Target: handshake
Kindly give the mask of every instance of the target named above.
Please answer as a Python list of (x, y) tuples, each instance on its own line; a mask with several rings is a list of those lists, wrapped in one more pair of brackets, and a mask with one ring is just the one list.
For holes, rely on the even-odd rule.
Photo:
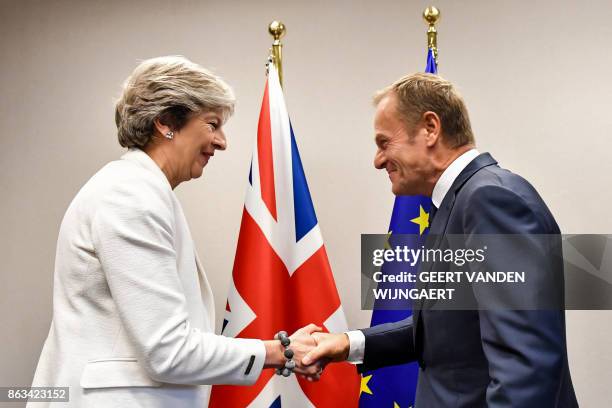
[(287, 376), (292, 372), (310, 381), (318, 381), (321, 376), (326, 365), (332, 362), (345, 361), (348, 357), (350, 344), (348, 336), (344, 333), (335, 334), (322, 332), (323, 328), (310, 323), (287, 337), (286, 333), (282, 332), (275, 336), (275, 340), (265, 341), (266, 357), (264, 368), (276, 368), (278, 373)]

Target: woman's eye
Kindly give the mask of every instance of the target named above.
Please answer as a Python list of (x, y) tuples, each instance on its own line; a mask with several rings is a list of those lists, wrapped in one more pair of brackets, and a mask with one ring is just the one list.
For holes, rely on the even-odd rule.
[(218, 124), (214, 122), (209, 122), (208, 124), (211, 128), (214, 131), (218, 129)]

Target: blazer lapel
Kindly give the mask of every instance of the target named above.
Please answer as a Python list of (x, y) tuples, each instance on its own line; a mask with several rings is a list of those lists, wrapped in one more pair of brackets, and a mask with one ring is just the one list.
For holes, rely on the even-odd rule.
[(195, 259), (200, 283), (200, 287), (202, 299), (205, 308), (208, 313), (209, 320), (212, 331), (215, 332), (216, 323), (215, 308), (213, 293), (203, 267), (200, 261), (198, 254), (194, 251)]
[[(211, 288), (203, 267), (197, 254), (194, 248), (194, 253), (199, 282), (201, 295), (204, 307), (208, 314), (209, 326), (214, 333), (216, 324), (214, 299)], [(170, 184), (164, 173), (148, 154), (137, 148), (130, 148), (120, 159), (134, 162), (149, 170), (167, 183), (170, 188)], [(181, 206), (177, 205), (178, 215), (185, 226), (188, 239), (191, 240), (191, 235), (188, 230), (188, 226)]]

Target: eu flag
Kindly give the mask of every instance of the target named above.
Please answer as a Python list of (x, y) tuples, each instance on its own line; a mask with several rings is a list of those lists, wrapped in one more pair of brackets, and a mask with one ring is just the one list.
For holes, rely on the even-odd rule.
[[(361, 389), (359, 405), (363, 408), (376, 407), (403, 408), (414, 407), (415, 395), (418, 376), (418, 364), (414, 362), (407, 364), (387, 367), (363, 373), (361, 383)], [(421, 235), (428, 233), (429, 221), (429, 214), (431, 207), (431, 198), (424, 196), (396, 196), (389, 228), (390, 234), (410, 234)], [(371, 320), (371, 326), (389, 322), (399, 321), (412, 315), (412, 309), (398, 310), (377, 310), (375, 305)], [(437, 66), (433, 51), (430, 47), (427, 56), (426, 72), (437, 74)]]

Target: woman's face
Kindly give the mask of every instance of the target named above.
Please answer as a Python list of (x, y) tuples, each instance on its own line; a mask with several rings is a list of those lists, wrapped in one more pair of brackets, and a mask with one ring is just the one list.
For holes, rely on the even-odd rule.
[(185, 181), (201, 176), (204, 168), (217, 150), (226, 150), (226, 139), (222, 128), (223, 122), (220, 112), (211, 112), (204, 112), (190, 118), (183, 128), (179, 131), (174, 132), (174, 137), (173, 144), (178, 154), (177, 157), (179, 178)]

